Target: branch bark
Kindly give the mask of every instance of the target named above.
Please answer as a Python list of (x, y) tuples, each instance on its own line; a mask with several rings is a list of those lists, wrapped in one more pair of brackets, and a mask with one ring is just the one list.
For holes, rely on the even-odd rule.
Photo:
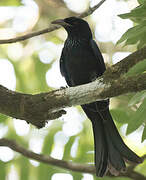
[[(0, 146), (6, 146), (19, 153), (28, 158), (30, 158), (46, 164), (55, 166), (66, 169), (73, 171), (85, 173), (95, 174), (95, 167), (92, 165), (86, 165), (78, 163), (66, 161), (64, 160), (59, 160), (46, 155), (38, 154), (26, 149), (12, 140), (8, 140), (8, 139), (3, 138), (1, 139), (0, 140)], [(134, 180), (145, 180), (146, 178), (145, 176), (135, 171), (134, 171), (133, 165), (131, 165), (127, 168), (127, 172), (125, 173), (121, 173), (119, 176), (129, 177), (133, 179)], [(146, 159), (146, 155), (145, 156), (144, 154), (143, 159)], [(134, 165), (135, 168), (137, 166), (135, 165)], [(109, 173), (108, 176), (111, 176)]]
[[(1, 40), (0, 39), (0, 44), (14, 43), (26, 40), (31, 38), (37, 36), (47, 33), (51, 32), (60, 28), (60, 26), (53, 25), (53, 27), (51, 24), (51, 26), (42, 30), (35, 32), (30, 33), (25, 35), (14, 38), (7, 39)], [(101, 0), (98, 4), (94, 6), (85, 12), (79, 15), (78, 17), (82, 18), (86, 17), (90, 15), (103, 4), (106, 0)]]
[[(8, 90), (8, 89), (0, 85), (0, 113), (19, 119), (23, 119), (39, 128), (44, 127), (47, 120), (55, 119), (59, 117), (63, 114), (66, 114), (63, 108), (88, 103), (105, 99), (121, 95), (126, 93), (135, 92), (141, 91), (146, 89), (146, 72), (140, 75), (136, 75), (131, 77), (127, 77), (121, 76), (124, 72), (125, 73), (133, 66), (137, 63), (146, 58), (146, 47), (137, 51), (130, 55), (126, 58), (118, 63), (114, 65), (109, 69), (107, 69), (103, 75), (95, 81), (84, 85), (62, 89), (45, 93), (38, 94), (34, 95), (28, 94), (24, 94)], [(118, 78), (116, 77), (118, 73)]]
[(58, 90), (47, 93), (35, 94), (37, 95), (22, 94), (17, 92), (11, 91), (0, 85), (0, 113), (2, 113), (12, 117), (25, 120), (31, 123), (39, 128), (45, 126), (46, 120), (55, 119), (59, 117), (66, 112), (62, 109), (66, 107), (74, 106), (101, 100), (117, 96), (123, 94), (131, 92), (136, 92), (141, 91), (146, 89), (146, 72), (144, 74), (126, 78), (121, 78), (117, 80), (112, 80), (107, 84), (102, 82), (104, 81), (100, 79), (94, 82), (80, 86), (63, 89)]

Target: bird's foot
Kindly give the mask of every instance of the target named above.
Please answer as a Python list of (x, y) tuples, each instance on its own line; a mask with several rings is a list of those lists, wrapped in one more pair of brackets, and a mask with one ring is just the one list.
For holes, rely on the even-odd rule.
[(69, 87), (67, 86), (63, 87), (65, 86), (61, 86), (60, 89), (65, 89)]

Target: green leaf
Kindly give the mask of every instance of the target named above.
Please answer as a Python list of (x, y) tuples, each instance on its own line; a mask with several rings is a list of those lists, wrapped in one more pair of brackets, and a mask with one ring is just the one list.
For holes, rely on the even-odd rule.
[(145, 70), (146, 72), (146, 60), (144, 60), (138, 63), (130, 69), (128, 73), (127, 72), (127, 76), (129, 76), (139, 74), (144, 72)]
[(143, 131), (141, 143), (142, 142), (146, 139), (146, 125), (145, 123)]
[(0, 114), (0, 122), (5, 123), (6, 119), (8, 119), (8, 116), (4, 115), (5, 114)]
[(51, 125), (48, 129), (48, 133), (46, 137), (45, 138), (42, 150), (42, 153), (50, 155), (52, 148), (52, 147), (54, 144), (54, 135), (59, 131), (62, 129), (62, 123), (63, 125), (62, 121), (54, 121), (52, 125), (51, 123)]
[(71, 176), (72, 175), (74, 180), (78, 179), (76, 180), (82, 180), (83, 179), (83, 175), (81, 173), (75, 172), (71, 172)]
[(145, 98), (142, 104), (141, 104), (137, 110), (131, 117), (129, 121), (127, 130), (126, 134), (129, 134), (136, 130), (141, 125), (146, 121), (146, 100)]
[(49, 90), (49, 88), (46, 81), (46, 73), (51, 66), (51, 64), (45, 64), (41, 62), (36, 54), (34, 54), (29, 58), (25, 61), (21, 61), (16, 62), (12, 65), (14, 65), (15, 72), (17, 79), (17, 85), (16, 90), (26, 93), (37, 93), (47, 91)]
[(141, 34), (139, 38), (139, 42), (137, 48), (139, 49), (145, 46), (146, 44), (146, 37), (144, 32), (143, 34)]
[(128, 118), (129, 120), (128, 112), (122, 109), (118, 108), (114, 109), (111, 109), (110, 111), (112, 115), (112, 116), (116, 122), (117, 121), (119, 123), (123, 123), (121, 124), (127, 123)]
[(143, 17), (142, 21), (143, 20), (146, 18), (146, 14), (145, 7), (146, 9), (146, 4), (144, 4), (146, 3), (142, 4), (138, 6), (132, 10), (130, 11), (132, 12), (118, 15), (119, 17), (124, 19), (133, 18), (139, 18)]
[[(45, 138), (42, 150), (42, 153), (46, 155), (50, 155), (54, 144), (54, 136), (58, 131), (62, 129), (62, 122), (60, 121), (54, 121), (48, 129), (48, 133), (46, 137)], [(59, 172), (60, 170), (65, 171), (59, 168), (54, 167), (56, 166), (47, 165), (43, 163), (40, 163), (39, 167), (38, 168), (38, 179), (42, 179), (43, 176), (43, 179), (51, 179), (52, 175)]]
[[(130, 39), (131, 37), (131, 39), (141, 35), (142, 34), (146, 32), (146, 20), (145, 22), (139, 25), (133, 27), (127, 30), (127, 33), (126, 31), (118, 41), (117, 44), (118, 44), (126, 40), (126, 39)], [(139, 40), (138, 38), (137, 41)]]
[(72, 159), (71, 154), (71, 149), (76, 137), (77, 136), (74, 136), (70, 137), (70, 138), (66, 145), (65, 146), (64, 152), (63, 159), (70, 159), (71, 160)]
[(22, 0), (0, 0), (0, 6), (18, 6), (22, 4), (21, 1)]
[(146, 2), (145, 0), (137, 0), (139, 4), (142, 4)]
[[(128, 45), (130, 45), (137, 44), (140, 39), (139, 40), (139, 35), (135, 35), (135, 37), (129, 38), (127, 37), (126, 41), (125, 42), (125, 46)], [(118, 41), (117, 43), (119, 43)]]
[(33, 59), (35, 63), (34, 64), (34, 71), (36, 79), (36, 83), (38, 87), (36, 88), (38, 89), (42, 92), (43, 91), (48, 91), (49, 88), (46, 81), (46, 73), (51, 66), (50, 64), (46, 64), (42, 63), (38, 57), (39, 56), (33, 55)]
[(146, 35), (145, 37), (146, 31), (146, 1), (145, 0), (141, 1), (140, 0), (140, 5), (133, 9), (130, 13), (120, 14), (119, 17), (123, 19), (130, 19), (137, 24), (133, 27), (128, 30), (122, 36), (117, 43), (118, 44), (124, 41), (125, 41), (125, 45), (137, 44), (137, 47), (140, 48), (144, 47), (146, 44)]
[(28, 158), (21, 156), (16, 160), (15, 159), (15, 164), (18, 166), (19, 170), (20, 179), (23, 180), (29, 180), (29, 176), (30, 168), (31, 165)]
[(5, 180), (7, 175), (6, 168), (6, 164), (8, 164), (0, 160), (0, 178), (1, 180)]
[[(146, 158), (143, 162), (143, 163), (140, 164), (134, 168), (135, 171), (145, 176), (146, 176)], [(143, 154), (145, 151), (144, 149)]]
[(144, 99), (145, 97), (146, 99), (146, 90), (144, 90), (144, 91), (136, 93), (130, 100), (128, 104), (128, 106), (132, 106), (138, 103)]

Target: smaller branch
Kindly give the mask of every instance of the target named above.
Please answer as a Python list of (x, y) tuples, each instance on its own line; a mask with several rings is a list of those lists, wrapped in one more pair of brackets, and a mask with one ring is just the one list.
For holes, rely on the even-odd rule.
[[(132, 164), (128, 167), (128, 171), (131, 172), (132, 171), (136, 168), (137, 164)], [(142, 161), (143, 163), (146, 158), (146, 154), (145, 154), (141, 157)]]
[[(0, 39), (0, 44), (14, 43), (26, 40), (36, 36), (51, 32), (60, 28), (62, 27), (54, 25), (52, 26), (51, 24), (51, 26), (45, 29), (38, 31), (34, 32), (21, 36), (14, 38), (7, 39), (1, 40)], [(79, 15), (78, 17), (83, 18), (90, 15), (106, 1), (107, 0), (101, 0), (99, 3), (85, 12)]]
[(5, 139), (6, 138), (2, 138), (1, 140), (0, 138), (0, 146), (6, 146), (19, 153), (28, 158), (30, 158), (46, 164), (56, 166), (58, 167), (67, 169), (73, 171), (82, 172), (91, 173), (95, 173), (95, 167), (90, 165), (85, 165), (77, 163), (64, 161), (65, 160), (60, 160), (50, 157), (52, 156), (41, 155), (43, 154), (38, 154), (26, 149), (15, 142), (16, 141)]
[(50, 32), (51, 32), (60, 28), (60, 26), (49, 26), (51, 27), (38, 31), (34, 32), (21, 36), (14, 38), (7, 39), (1, 40), (0, 39), (0, 44), (14, 43), (26, 40), (36, 36), (38, 36), (42, 34), (44, 34)]
[[(73, 171), (84, 173), (96, 174), (95, 173), (95, 167), (92, 165), (83, 164), (67, 161), (63, 160), (59, 160), (46, 155), (38, 154), (26, 149), (15, 142), (15, 141), (3, 138), (1, 139), (0, 140), (0, 146), (6, 146), (19, 153), (28, 158), (33, 159), (46, 164), (55, 166)], [(146, 178), (145, 176), (139, 173), (134, 171), (131, 167), (132, 166), (129, 166), (126, 173), (121, 173), (119, 176), (129, 177), (135, 180), (145, 180)], [(145, 156), (144, 154), (143, 159), (146, 159), (146, 155)], [(108, 176), (112, 176), (112, 175), (108, 173)]]
[(78, 16), (80, 18), (84, 18), (90, 15), (103, 4), (106, 0), (101, 0), (99, 3), (91, 8), (90, 7), (88, 11), (87, 9), (87, 11), (83, 13)]
[(146, 60), (146, 47), (145, 47), (141, 48), (142, 49), (136, 51), (123, 59), (114, 65), (113, 65), (109, 68), (108, 68), (104, 74), (106, 76), (110, 78), (108, 79), (110, 79), (112, 75), (112, 78), (116, 79), (120, 77), (122, 75), (127, 73), (130, 69), (131, 68), (138, 63), (144, 60), (145, 58)]
[(146, 180), (146, 176), (143, 176), (145, 175), (138, 173), (140, 172), (132, 171), (127, 171), (126, 173), (121, 175), (123, 177), (127, 177), (132, 179), (133, 180)]

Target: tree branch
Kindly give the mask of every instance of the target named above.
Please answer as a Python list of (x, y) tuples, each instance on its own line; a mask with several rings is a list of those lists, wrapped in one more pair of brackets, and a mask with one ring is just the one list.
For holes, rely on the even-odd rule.
[(105, 73), (103, 74), (106, 76), (110, 78), (112, 78), (109, 76), (113, 76), (111, 77), (116, 79), (122, 75), (128, 72), (130, 68), (137, 64), (139, 62), (144, 60), (145, 58), (146, 60), (146, 47), (144, 47), (142, 48), (141, 49), (136, 51), (123, 59), (119, 62), (112, 66), (110, 67), (112, 68), (107, 69)]
[[(30, 33), (25, 35), (14, 38), (7, 39), (1, 40), (0, 39), (0, 44), (14, 43), (17, 42), (23, 41), (39, 35), (51, 32), (60, 28), (60, 26), (53, 25), (53, 27), (51, 24), (51, 26), (45, 29), (35, 32)], [(79, 15), (78, 17), (82, 18), (86, 17), (90, 15), (103, 4), (106, 0), (101, 0), (98, 4), (94, 6), (85, 12)]]
[[(136, 75), (131, 77), (126, 77), (122, 76), (117, 79), (115, 78), (116, 72), (119, 76), (125, 72), (127, 72), (129, 68), (133, 66), (140, 61), (146, 57), (146, 48), (142, 48), (144, 49), (139, 50), (128, 56), (128, 57), (116, 64), (111, 67), (112, 71), (108, 69), (105, 71), (104, 75), (99, 78), (95, 81), (88, 84), (85, 84), (80, 86), (57, 90), (46, 93), (37, 94), (33, 95), (29, 94), (24, 94), (8, 90), (8, 89), (0, 85), (0, 113), (19, 119), (23, 119), (39, 128), (44, 127), (47, 120), (55, 119), (59, 117), (63, 114), (66, 114), (63, 108), (78, 105), (89, 103), (109, 98), (113, 97), (132, 92), (136, 92), (141, 91), (146, 89), (146, 72), (140, 75)], [(140, 57), (140, 52), (142, 54)]]
[(30, 158), (38, 161), (41, 162), (45, 163), (49, 165), (52, 165), (67, 169), (74, 171), (80, 172), (95, 173), (95, 167), (90, 165), (84, 165), (77, 163), (61, 160), (56, 159), (46, 155), (38, 154), (26, 149), (18, 144), (13, 140), (10, 140), (3, 138), (1, 139), (0, 140), (0, 146), (6, 146), (17, 152), (22, 154), (24, 156), (28, 158)]
[(42, 30), (26, 34), (26, 35), (15, 37), (17, 38), (13, 38), (0, 40), (0, 44), (14, 43), (26, 40), (31, 38), (37, 36), (47, 33), (51, 32), (60, 28), (60, 26), (54, 25), (52, 26), (51, 24), (51, 26)]
[(78, 16), (80, 18), (84, 18), (90, 15), (103, 4), (106, 0), (101, 0), (99, 3), (91, 8), (90, 7), (88, 11), (87, 9), (87, 11), (83, 13)]
[[(92, 165), (85, 165), (78, 163), (63, 160), (59, 160), (46, 155), (38, 154), (26, 149), (12, 140), (8, 140), (8, 139), (3, 138), (1, 139), (0, 140), (0, 146), (6, 146), (19, 153), (28, 158), (30, 158), (46, 164), (55, 166), (66, 169), (73, 171), (85, 173), (88, 173), (95, 174), (95, 167)], [(135, 180), (145, 180), (146, 177), (139, 173), (133, 170), (134, 169), (130, 167), (132, 166), (129, 166), (126, 173), (121, 173), (119, 176), (129, 177)], [(145, 156), (144, 154), (143, 159), (146, 159), (146, 155)], [(108, 174), (108, 176), (113, 176), (109, 174)]]
[(0, 85), (0, 113), (6, 114), (6, 115), (20, 119), (23, 119), (27, 121), (40, 128), (44, 126), (46, 120), (56, 119), (66, 112), (63, 110), (63, 108), (97, 101), (113, 97), (123, 94), (131, 92), (136, 92), (146, 90), (146, 73), (136, 76), (125, 78), (121, 78), (117, 80), (111, 81), (105, 85), (101, 79), (97, 80), (94, 82), (80, 86), (63, 89), (58, 90), (47, 93), (35, 94), (37, 95), (22, 94), (17, 92), (11, 91)]

